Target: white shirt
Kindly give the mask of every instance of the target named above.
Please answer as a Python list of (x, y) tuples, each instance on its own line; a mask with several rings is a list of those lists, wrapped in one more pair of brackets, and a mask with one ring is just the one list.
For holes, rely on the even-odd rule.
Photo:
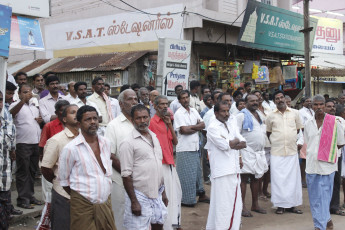
[(271, 110), (275, 110), (276, 108), (276, 106), (274, 102), (270, 100), (269, 99), (269, 103), (268, 104), (265, 100), (262, 102), (262, 106), (268, 109), (269, 108)]
[(110, 142), (101, 136), (98, 136), (101, 160), (106, 172), (104, 173), (96, 158), (94, 153), (82, 134), (79, 134), (76, 138), (67, 144), (63, 149), (59, 158), (58, 179), (62, 187), (69, 187), (90, 201), (90, 202), (99, 204), (106, 202), (111, 192), (111, 188), (112, 162), (110, 158)]
[(177, 110), (181, 107), (181, 105), (176, 97), (172, 102), (171, 101), (170, 107), (174, 114), (175, 114)]
[(86, 98), (86, 104), (83, 103), (80, 98), (77, 97), (76, 99), (70, 102), (70, 104), (74, 104), (78, 106), (79, 108), (85, 105), (91, 106), (95, 108), (99, 116), (102, 116), (96, 104), (90, 101)]
[(234, 101), (231, 106), (230, 110), (230, 114), (232, 115), (236, 115), (240, 112), (237, 108), (236, 106), (236, 102)]
[[(104, 137), (105, 137), (109, 140), (110, 140), (111, 149), (111, 153), (114, 154), (119, 160), (120, 156), (119, 151), (120, 145), (132, 132), (134, 128), (133, 124), (125, 117), (123, 113), (120, 113), (120, 115), (111, 121), (106, 128)], [(112, 180), (119, 185), (123, 186), (123, 182), (120, 173), (113, 169), (113, 171)]]
[(107, 126), (110, 121), (110, 119), (108, 113), (107, 105), (103, 97), (98, 94), (95, 91), (92, 95), (87, 98), (90, 101), (96, 104), (99, 110), (102, 117), (102, 123), (100, 123), (100, 126)]
[(79, 97), (77, 96), (74, 98), (71, 94), (67, 94), (69, 95), (65, 96), (65, 100), (69, 101), (71, 104), (73, 104), (71, 102), (77, 99)]
[(118, 100), (114, 98), (110, 97), (108, 97), (110, 101), (111, 105), (111, 109), (113, 114), (113, 117), (116, 118), (121, 112), (121, 108), (120, 108)]
[(266, 141), (266, 130), (265, 126), (263, 122), (263, 118), (261, 116), (259, 112), (258, 111), (258, 115), (260, 118), (262, 123), (260, 124), (257, 119), (256, 119), (252, 113), (249, 114), (251, 115), (253, 122), (253, 130), (250, 131), (243, 129), (244, 115), (244, 113), (240, 113), (236, 116), (237, 122), (238, 127), (242, 136), (243, 136), (247, 143), (247, 147), (248, 145), (252, 150), (256, 151), (260, 151), (264, 150), (265, 145)]
[[(29, 104), (25, 103), (17, 114), (13, 117), (14, 123), (16, 127), (16, 143), (34, 144), (38, 144), (40, 139), (41, 131), (40, 127), (35, 118), (38, 118), (40, 114), (39, 115), (39, 110), (31, 100), (30, 99)], [(9, 110), (10, 110), (16, 106), (20, 101), (21, 100), (18, 100), (10, 105)]]
[(60, 94), (58, 94), (58, 96), (57, 100), (54, 99), (50, 93), (48, 95), (43, 98), (39, 100), (39, 108), (41, 116), (45, 123), (51, 122), (50, 121), (51, 116), (55, 115), (55, 105), (58, 100), (65, 100), (65, 96), (63, 96)]
[(237, 138), (241, 141), (246, 141), (240, 134), (237, 127), (235, 128), (228, 120), (226, 123), (228, 130), (226, 129), (224, 124), (218, 120), (214, 118), (211, 122), (207, 130), (207, 142), (204, 148), (208, 150), (209, 161), (210, 159), (211, 174), (212, 178), (215, 178), (227, 175), (241, 173), (239, 162), (239, 150), (231, 149), (229, 145), (229, 141)]
[(306, 122), (314, 116), (315, 112), (311, 109), (309, 109), (305, 107), (304, 107), (300, 109), (299, 112), (301, 120), (303, 124), (304, 126)]
[(203, 121), (196, 109), (190, 107), (190, 111), (188, 112), (182, 105), (177, 111), (174, 115), (174, 128), (177, 133), (178, 143), (176, 147), (176, 151), (178, 152), (191, 151), (198, 151), (199, 149), (199, 133), (197, 132), (193, 134), (188, 135), (182, 134), (178, 131), (180, 131), (180, 127), (185, 126), (187, 126), (196, 125), (198, 120), (201, 122)]
[[(330, 163), (317, 160), (319, 148), (320, 139), (322, 131), (322, 126), (318, 129), (316, 121), (314, 117), (307, 121), (304, 128), (304, 135), (305, 141), (307, 145), (306, 164), (306, 173), (311, 174), (328, 175), (338, 170), (338, 163)], [(341, 145), (345, 144), (344, 135), (344, 130), (341, 124), (337, 121), (337, 145)]]
[(201, 111), (200, 104), (200, 100), (198, 95), (196, 94), (192, 95), (191, 93), (190, 96), (190, 107), (191, 107), (197, 110), (198, 113), (202, 112)]
[(205, 125), (205, 129), (203, 130), (207, 130), (207, 129), (210, 123), (211, 118), (214, 118), (215, 117), (214, 112), (214, 106), (210, 109), (208, 109), (210, 110), (206, 112), (203, 118)]

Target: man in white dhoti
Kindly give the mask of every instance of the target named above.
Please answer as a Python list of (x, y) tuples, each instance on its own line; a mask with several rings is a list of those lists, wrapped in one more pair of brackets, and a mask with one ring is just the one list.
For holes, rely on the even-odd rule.
[(241, 172), (241, 186), (243, 206), (242, 215), (244, 217), (252, 217), (252, 215), (245, 205), (245, 197), (248, 178), (250, 178), (250, 186), (252, 194), (252, 202), (251, 211), (263, 214), (268, 213), (259, 206), (258, 200), (259, 190), (259, 180), (268, 169), (264, 147), (265, 147), (266, 135), (263, 120), (257, 111), (258, 107), (258, 97), (253, 94), (247, 95), (245, 100), (246, 104), (246, 108), (242, 110), (236, 117), (239, 130), (241, 134), (245, 139), (247, 143), (247, 148), (240, 150), (240, 152), (242, 157), (243, 165)]
[(331, 201), (334, 183), (335, 172), (338, 170), (337, 164), (338, 152), (337, 150), (345, 144), (343, 126), (338, 122), (336, 117), (325, 113), (325, 101), (324, 97), (320, 95), (316, 95), (313, 99), (313, 108), (316, 115), (306, 122), (304, 130), (304, 135), (307, 146), (306, 171), (306, 175), (309, 198), (310, 206), (314, 224), (315, 230), (328, 230), (333, 229), (333, 224), (330, 213), (332, 212), (330, 205), (332, 205)]
[(162, 163), (163, 158), (162, 151), (159, 141), (154, 133), (149, 130), (150, 116), (150, 111), (145, 105), (139, 104), (132, 108), (131, 113), (132, 122), (135, 128), (125, 140), (120, 145), (119, 153), (120, 151), (121, 174), (126, 192), (125, 210), (124, 217), (124, 225), (127, 230), (148, 230), (151, 226), (151, 230), (162, 230), (167, 214), (167, 210), (168, 200), (165, 193)]
[(207, 143), (205, 147), (208, 151), (210, 161), (211, 173), (211, 196), (210, 205), (206, 229), (209, 230), (223, 230), (227, 229), (232, 230), (239, 230), (241, 222), (242, 203), (240, 185), (241, 181), (240, 174), (240, 170), (242, 163), (239, 154), (239, 150), (246, 147), (245, 139), (240, 134), (236, 126), (235, 128), (228, 120), (230, 115), (229, 112), (230, 107), (228, 103), (223, 101), (217, 103), (214, 107), (216, 118), (212, 120), (207, 130)]
[(297, 141), (297, 135), (299, 131), (303, 126), (298, 111), (287, 106), (285, 102), (285, 95), (283, 91), (277, 91), (272, 95), (277, 106), (277, 108), (267, 116), (266, 123), (267, 129), (266, 129), (271, 145), (271, 186), (272, 194), (271, 201), (275, 207), (278, 207), (275, 214), (283, 214), (284, 211), (302, 214), (302, 211), (297, 209), (296, 206), (302, 205), (302, 191), (301, 178), (296, 139)]

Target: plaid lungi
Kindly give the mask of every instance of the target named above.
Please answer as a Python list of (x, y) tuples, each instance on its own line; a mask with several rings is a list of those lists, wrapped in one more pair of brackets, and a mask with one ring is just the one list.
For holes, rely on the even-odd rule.
[(176, 152), (176, 169), (180, 180), (182, 191), (182, 204), (196, 204), (196, 196), (205, 194), (205, 191), (203, 187), (202, 172), (200, 162), (200, 155), (198, 151), (190, 151), (186, 152)]

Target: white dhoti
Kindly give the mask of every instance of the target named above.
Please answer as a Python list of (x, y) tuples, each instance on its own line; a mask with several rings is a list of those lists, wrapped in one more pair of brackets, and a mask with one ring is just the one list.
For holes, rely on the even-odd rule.
[(172, 229), (181, 227), (181, 209), (182, 191), (178, 175), (177, 176), (176, 168), (172, 165), (163, 164), (162, 167), (165, 189), (166, 194), (169, 201), (168, 208), (167, 206), (168, 212), (168, 216), (164, 224), (163, 229), (166, 230), (172, 230)]
[(242, 166), (241, 173), (244, 174), (252, 174), (256, 176), (254, 177), (258, 179), (261, 178), (264, 174), (264, 173), (268, 171), (268, 167), (264, 149), (261, 151), (255, 151), (248, 146), (247, 147), (247, 148), (240, 150), (240, 152), (242, 156), (243, 168)]
[(123, 221), (125, 206), (125, 190), (123, 186), (116, 184), (118, 183), (113, 182), (112, 185), (111, 200), (112, 204), (112, 208), (114, 215), (115, 223), (117, 230), (125, 230), (124, 226), (123, 225), (124, 221)]
[(211, 179), (212, 186), (211, 187), (211, 192), (210, 205), (206, 228), (208, 230), (238, 230), (240, 227), (241, 221), (242, 205), (242, 201), (240, 185), (241, 181), (239, 174), (231, 174), (229, 175), (223, 176)]
[(271, 201), (274, 207), (290, 208), (302, 205), (302, 189), (300, 168), (299, 163), (298, 154), (290, 156), (277, 156), (271, 155), (271, 195), (272, 193)]

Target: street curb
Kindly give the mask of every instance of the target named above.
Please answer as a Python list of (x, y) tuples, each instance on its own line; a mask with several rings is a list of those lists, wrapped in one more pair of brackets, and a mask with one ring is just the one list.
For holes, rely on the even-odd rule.
[(13, 225), (23, 221), (30, 218), (34, 218), (41, 215), (42, 209), (41, 210), (37, 210), (24, 214), (16, 216), (12, 216), (14, 217), (10, 220), (10, 225)]

